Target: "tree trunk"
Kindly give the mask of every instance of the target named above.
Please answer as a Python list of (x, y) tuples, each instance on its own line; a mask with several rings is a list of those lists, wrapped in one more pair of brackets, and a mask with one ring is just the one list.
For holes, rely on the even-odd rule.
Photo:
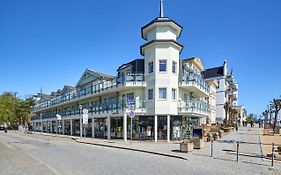
[(275, 114), (274, 120), (273, 129), (274, 133), (277, 133), (276, 127), (278, 114), (278, 110)]

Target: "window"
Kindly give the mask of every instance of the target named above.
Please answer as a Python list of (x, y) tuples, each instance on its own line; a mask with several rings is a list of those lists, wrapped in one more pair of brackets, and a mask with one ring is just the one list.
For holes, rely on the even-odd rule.
[(148, 100), (153, 100), (153, 89), (148, 89)]
[(177, 64), (174, 60), (172, 63), (172, 73), (176, 73), (176, 66)]
[(152, 73), (153, 71), (153, 62), (149, 62), (151, 63), (148, 63), (148, 73)]
[(159, 71), (162, 72), (166, 72), (166, 68), (167, 62), (166, 60), (159, 60)]
[(167, 97), (167, 89), (165, 88), (159, 88), (159, 99), (166, 99)]
[(174, 99), (175, 101), (176, 97), (176, 89), (172, 89), (172, 99)]

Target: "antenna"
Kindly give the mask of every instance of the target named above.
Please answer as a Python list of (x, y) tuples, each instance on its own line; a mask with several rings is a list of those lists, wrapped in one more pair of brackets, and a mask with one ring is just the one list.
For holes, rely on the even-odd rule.
[(164, 16), (163, 2), (163, 0), (160, 0), (160, 18), (163, 18)]

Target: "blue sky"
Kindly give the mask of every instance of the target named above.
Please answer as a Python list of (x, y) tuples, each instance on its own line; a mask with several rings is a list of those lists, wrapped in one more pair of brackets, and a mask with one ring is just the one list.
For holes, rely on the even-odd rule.
[[(75, 85), (86, 68), (115, 75), (117, 67), (136, 58), (142, 58), (139, 52), (139, 46), (145, 42), (140, 35), (140, 28), (159, 15), (159, 0), (111, 0), (101, 1), (85, 0), (81, 1), (75, 0), (0, 0), (0, 93), (7, 91), (17, 92), (23, 97), (27, 94), (38, 93), (41, 87), (47, 93), (67, 85)], [(228, 59), (228, 69), (233, 68), (235, 76), (239, 84), (239, 104), (245, 105), (250, 113), (260, 114), (265, 108), (269, 100), (280, 97), (281, 93), (281, 58), (281, 21), (280, 0), (164, 0), (165, 15), (181, 24), (184, 28), (179, 42), (185, 46), (180, 58), (186, 58), (194, 56), (201, 57), (206, 68), (222, 65), (224, 59)]]

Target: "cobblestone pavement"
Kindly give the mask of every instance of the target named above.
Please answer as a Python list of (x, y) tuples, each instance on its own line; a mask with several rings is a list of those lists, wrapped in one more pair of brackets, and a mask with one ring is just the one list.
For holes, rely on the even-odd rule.
[[(144, 142), (131, 144), (113, 140), (109, 142), (105, 140), (89, 139), (83, 139), (80, 141), (95, 142), (130, 147), (134, 146), (140, 149), (155, 151), (186, 157), (188, 160), (174, 158), (140, 152), (98, 146), (78, 143), (68, 137), (64, 138), (45, 136), (34, 134), (6, 133), (0, 133), (0, 160), (1, 174), (70, 174), (217, 174), (281, 174), (280, 163), (276, 163), (273, 169), (270, 166), (270, 162), (253, 156), (260, 156), (260, 147), (258, 143), (259, 139), (256, 128), (240, 128), (239, 132), (233, 132), (224, 136), (223, 140), (214, 142), (214, 158), (210, 158), (210, 143), (206, 143), (205, 147), (200, 150), (195, 150), (191, 153), (187, 154), (179, 153), (179, 145), (176, 143), (150, 143)], [(235, 140), (239, 140), (244, 142), (240, 145), (240, 159), (238, 163), (236, 161), (236, 155), (232, 153), (236, 148), (235, 144), (231, 143)], [(11, 160), (13, 156), (9, 157), (11, 152), (21, 160)]]

